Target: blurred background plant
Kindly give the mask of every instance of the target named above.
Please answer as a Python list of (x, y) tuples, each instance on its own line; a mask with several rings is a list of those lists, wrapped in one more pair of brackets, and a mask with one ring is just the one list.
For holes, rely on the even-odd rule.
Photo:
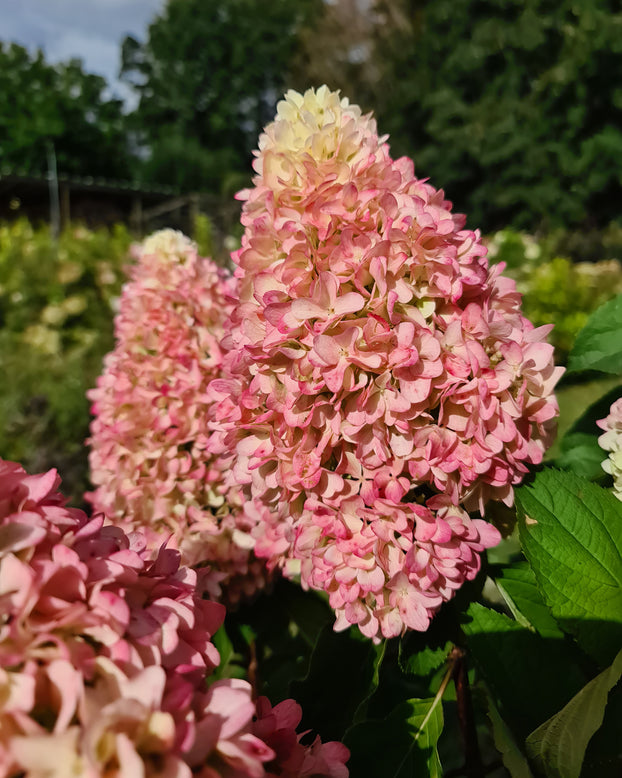
[(504, 230), (491, 234), (487, 240), (490, 261), (496, 263), (505, 262), (507, 274), (515, 279), (519, 290), (523, 295), (523, 309), (526, 316), (537, 326), (555, 323), (549, 340), (555, 345), (558, 364), (565, 364), (577, 334), (585, 325), (590, 314), (607, 301), (622, 292), (622, 266), (617, 258), (608, 258), (597, 261), (574, 261), (570, 256), (560, 254), (570, 246), (569, 236), (558, 231), (540, 239), (527, 234), (510, 230)]
[[(127, 277), (132, 237), (123, 223), (109, 229), (91, 230), (79, 225), (68, 225), (56, 240), (47, 225), (34, 226), (24, 218), (15, 222), (0, 224), (0, 372), (0, 457), (23, 463), (30, 471), (37, 472), (56, 467), (63, 475), (64, 491), (78, 505), (88, 487), (88, 467), (84, 442), (87, 436), (90, 417), (86, 391), (94, 386), (102, 367), (103, 357), (114, 345), (113, 319), (122, 285)], [(195, 216), (193, 237), (204, 256), (212, 255), (212, 223), (208, 216), (199, 213)], [(236, 238), (229, 236), (230, 248), (235, 248)]]
[(34, 227), (24, 219), (0, 226), (0, 368), (3, 377), (0, 395), (0, 448), (3, 457), (24, 462), (33, 472), (55, 467), (66, 474), (65, 482), (71, 496), (77, 498), (86, 488), (87, 481), (83, 442), (88, 432), (89, 412), (85, 392), (94, 382), (101, 369), (101, 360), (113, 343), (112, 321), (115, 302), (124, 279), (123, 267), (127, 261), (131, 238), (126, 228), (120, 224), (112, 230), (91, 231), (75, 226), (64, 229), (56, 243), (47, 226)]
[(0, 173), (18, 169), (31, 175), (47, 174), (46, 144), (54, 142), (59, 174), (130, 179), (143, 186), (171, 186), (181, 193), (200, 192), (227, 199), (249, 181), (251, 154), (259, 134), (286, 88), (301, 90), (326, 83), (377, 116), (381, 131), (389, 133), (394, 155), (405, 154), (414, 159), (418, 173), (444, 189), (459, 211), (468, 213), (470, 225), (489, 233), (510, 227), (531, 233), (571, 230), (574, 236), (561, 256), (594, 260), (594, 237), (620, 218), (622, 151), (622, 103), (619, 86), (622, 79), (622, 8), (609, 0), (464, 0), (273, 0), (166, 0), (144, 32), (126, 36), (119, 48), (120, 71), (126, 102), (113, 96), (104, 78), (87, 73), (77, 58), (57, 65), (15, 43), (0, 44)]

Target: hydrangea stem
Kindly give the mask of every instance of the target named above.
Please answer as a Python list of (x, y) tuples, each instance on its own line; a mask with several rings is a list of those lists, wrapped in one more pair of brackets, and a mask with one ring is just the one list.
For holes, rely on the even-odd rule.
[(463, 773), (470, 778), (485, 775), (477, 734), (471, 693), (466, 663), (466, 654), (464, 650), (455, 646), (452, 652), (454, 659), (451, 670), (456, 692), (458, 716), (464, 751), (465, 761)]

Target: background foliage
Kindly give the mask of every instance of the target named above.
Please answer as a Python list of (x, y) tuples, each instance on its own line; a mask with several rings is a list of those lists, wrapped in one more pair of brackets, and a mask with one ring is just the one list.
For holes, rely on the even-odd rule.
[(21, 461), (32, 473), (55, 467), (63, 473), (66, 493), (78, 501), (87, 487), (87, 465), (83, 443), (88, 434), (89, 405), (84, 392), (95, 383), (104, 354), (112, 348), (114, 303), (124, 278), (123, 268), (127, 261), (130, 236), (124, 227), (93, 232), (79, 227), (67, 228), (55, 243), (47, 226), (36, 229), (23, 220), (10, 225), (0, 225), (0, 367), (3, 377), (0, 399), (0, 451), (3, 458)]
[(390, 0), (378, 5), (395, 19), (394, 32), (381, 36), (377, 50), (382, 63), (378, 114), (382, 127), (392, 135), (395, 151), (413, 153), (420, 172), (441, 183), (459, 209), (467, 211), (472, 223), (488, 231), (509, 225), (524, 228), (594, 224), (602, 227), (619, 216), (615, 201), (620, 189), (621, 117), (622, 105), (619, 92), (622, 13), (618, 4), (603, 0), (445, 0)]
[(295, 50), (299, 29), (306, 24), (321, 4), (316, 0), (274, 0), (267, 4), (253, 0), (171, 0), (149, 28), (144, 43), (127, 36), (122, 45), (122, 76), (135, 90), (139, 99), (138, 106), (128, 120), (148, 154), (141, 173), (146, 181), (173, 184), (186, 190), (207, 189), (218, 192), (224, 187), (230, 195), (249, 170), (250, 154), (264, 125), (272, 118), (276, 101), (286, 88), (288, 64)]
[(420, 175), (430, 177), (469, 218), (469, 224), (490, 232), (510, 226), (527, 231), (580, 228), (583, 234), (619, 221), (622, 162), (621, 83), (622, 10), (610, 0), (374, 0), (277, 0), (267, 4), (260, 0), (169, 0), (142, 37), (125, 39), (120, 50), (121, 75), (136, 95), (132, 111), (106, 96), (104, 80), (84, 73), (78, 61), (52, 66), (16, 45), (2, 44), (0, 55), (0, 164), (45, 172), (45, 141), (55, 140), (61, 173), (117, 177), (228, 196), (248, 179), (250, 152), (286, 87), (301, 89), (326, 83), (377, 115), (380, 131), (390, 133), (394, 153), (412, 156)]
[(40, 50), (33, 55), (20, 45), (0, 42), (0, 171), (17, 171), (23, 174), (45, 174), (48, 169), (47, 155), (51, 143), (54, 147), (59, 171), (66, 175), (126, 177), (130, 158), (126, 122), (122, 101), (106, 96), (107, 84), (104, 78), (84, 72), (80, 61), (75, 59), (58, 65), (47, 64)]

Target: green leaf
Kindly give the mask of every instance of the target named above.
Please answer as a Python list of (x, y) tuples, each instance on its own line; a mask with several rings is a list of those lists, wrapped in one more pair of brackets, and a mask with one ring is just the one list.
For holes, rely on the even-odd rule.
[(417, 651), (412, 652), (408, 649), (406, 641), (407, 636), (400, 641), (399, 658), (399, 664), (403, 672), (420, 676), (427, 676), (443, 665), (447, 658), (452, 647), (452, 643), (448, 640), (441, 646), (437, 647), (429, 646)]
[(608, 456), (598, 444), (598, 436), (585, 433), (573, 433), (565, 436), (562, 445), (563, 450), (555, 460), (555, 465), (561, 469), (571, 471), (590, 480), (606, 480), (606, 474), (602, 467), (602, 463)]
[(622, 719), (622, 680), (610, 691), (605, 712), (603, 724), (591, 738), (587, 749), (582, 769), (582, 778), (619, 778), (622, 774), (622, 749), (620, 745), (620, 723)]
[(562, 469), (571, 471), (590, 480), (605, 480), (607, 476), (602, 468), (602, 463), (606, 458), (606, 454), (598, 444), (598, 437), (603, 431), (595, 423), (608, 415), (612, 403), (622, 395), (622, 384), (615, 387), (590, 406), (565, 434), (560, 443), (560, 454), (555, 461), (555, 465)]
[(489, 700), (488, 714), (492, 727), (493, 738), (495, 746), (501, 755), (505, 767), (513, 778), (534, 778), (527, 760), (518, 746), (514, 738), (510, 729), (502, 718), (493, 702)]
[(431, 778), (442, 778), (442, 770), (437, 749), (437, 743), (444, 725), (441, 697), (437, 696), (430, 699), (410, 699), (400, 704), (383, 720), (369, 720), (351, 727), (343, 739), (352, 754), (348, 764), (351, 778), (409, 778), (416, 775), (425, 775)]
[(553, 616), (561, 628), (572, 633), (583, 650), (604, 666), (612, 661), (622, 642), (622, 504), (606, 490), (571, 473), (547, 470), (538, 474), (533, 482), (516, 490), (519, 513), (519, 534), (524, 551), (535, 573), (538, 585)]
[(534, 572), (524, 561), (510, 566), (504, 566), (494, 574), (494, 579), (508, 607), (519, 624), (534, 630), (543, 637), (563, 638), (563, 634), (557, 625), (538, 588)]
[(527, 753), (534, 761), (539, 770), (551, 778), (579, 778), (587, 746), (591, 738), (602, 724), (609, 693), (616, 684), (622, 675), (622, 651), (620, 651), (611, 666), (602, 672), (591, 681), (558, 713), (535, 730), (526, 740)]
[(467, 612), (468, 622), (463, 624), (469, 652), (481, 673), (502, 716), (520, 742), (541, 723), (560, 709), (583, 687), (586, 679), (576, 663), (572, 646), (552, 637), (544, 638), (505, 615), (473, 602)]
[(327, 625), (321, 632), (312, 655), (308, 673), (304, 680), (291, 683), (290, 694), (302, 706), (304, 718), (302, 724), (303, 729), (312, 729), (321, 734), (324, 740), (340, 740), (346, 730), (352, 723), (358, 708), (377, 688), (377, 672), (383, 645), (375, 645), (352, 628), (340, 633), (334, 632), (332, 625)]
[(568, 372), (576, 372), (588, 370), (597, 370), (608, 373), (622, 374), (622, 341), (619, 334), (622, 329), (622, 295), (606, 303), (591, 315), (586, 325), (579, 333), (569, 357)]
[(399, 640), (398, 661), (399, 666), (403, 673), (424, 677), (428, 676), (442, 666), (446, 660), (453, 645), (452, 638), (457, 639), (455, 615), (446, 609), (441, 611), (432, 621), (426, 632), (409, 631)]

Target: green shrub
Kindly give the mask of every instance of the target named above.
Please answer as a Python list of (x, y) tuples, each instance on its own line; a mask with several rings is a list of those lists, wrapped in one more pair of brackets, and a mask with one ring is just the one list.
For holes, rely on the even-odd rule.
[(88, 434), (89, 412), (85, 392), (94, 384), (101, 369), (102, 357), (112, 348), (114, 305), (123, 281), (131, 238), (125, 227), (117, 226), (112, 230), (90, 231), (78, 226), (70, 226), (55, 243), (47, 227), (36, 228), (24, 220), (0, 226), (0, 368), (3, 377), (0, 388), (0, 457), (22, 462), (28, 470), (35, 472), (56, 466), (63, 475), (64, 492), (75, 498), (83, 493), (87, 485), (86, 451), (83, 444)]
[(556, 348), (558, 363), (565, 363), (569, 352), (580, 329), (585, 325), (590, 314), (605, 302), (622, 292), (622, 267), (617, 259), (608, 259), (595, 262), (577, 261), (555, 254), (563, 238), (559, 234), (538, 240), (532, 236), (504, 229), (488, 238), (489, 255), (491, 262), (506, 262), (507, 273), (517, 281), (517, 287), (523, 295), (523, 313), (537, 326), (554, 323), (554, 328), (549, 339)]

